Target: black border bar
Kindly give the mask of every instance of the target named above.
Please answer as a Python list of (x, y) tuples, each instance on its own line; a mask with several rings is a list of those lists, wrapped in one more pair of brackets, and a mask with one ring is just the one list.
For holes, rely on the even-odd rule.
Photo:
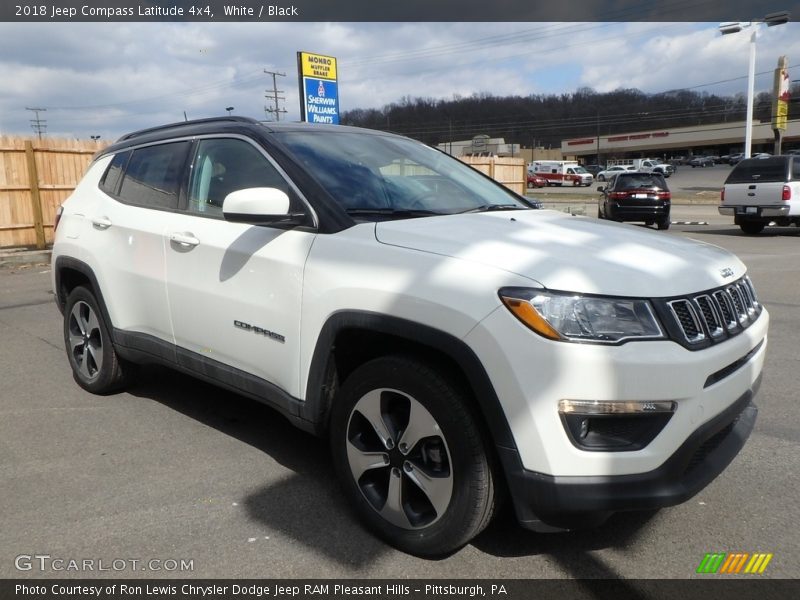
[(140, 600), (157, 598), (177, 600), (264, 599), (321, 600), (375, 599), (386, 600), (448, 600), (467, 598), (482, 598), (500, 600), (530, 600), (538, 598), (573, 600), (650, 600), (679, 598), (685, 600), (783, 600), (800, 597), (800, 581), (783, 579), (770, 580), (761, 575), (743, 575), (733, 578), (705, 574), (696, 579), (676, 580), (619, 580), (599, 579), (527, 580), (407, 579), (385, 580), (304, 579), (220, 580), (158, 579), (121, 580), (109, 579), (54, 579), (0, 580), (0, 595), (3, 599), (82, 600), (89, 598), (100, 600)]
[(287, 0), (283, 2), (255, 0), (14, 0), (0, 3), (0, 22), (150, 22), (169, 21), (222, 22), (558, 22), (622, 22), (645, 21), (701, 22), (750, 21), (774, 12), (785, 11), (800, 17), (800, 2), (795, 0), (619, 0), (398, 0)]

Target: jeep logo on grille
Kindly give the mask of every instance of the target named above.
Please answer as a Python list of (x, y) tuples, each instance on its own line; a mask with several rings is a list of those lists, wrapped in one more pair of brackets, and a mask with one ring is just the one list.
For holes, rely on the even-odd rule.
[(734, 272), (732, 268), (725, 268), (720, 270), (720, 272), (723, 278), (728, 278), (733, 276)]

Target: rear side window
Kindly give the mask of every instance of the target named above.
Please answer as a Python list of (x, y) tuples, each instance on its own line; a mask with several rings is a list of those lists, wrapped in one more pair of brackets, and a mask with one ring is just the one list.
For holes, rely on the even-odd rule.
[(761, 159), (747, 159), (738, 163), (728, 177), (725, 183), (728, 184), (745, 183), (768, 182), (783, 182), (787, 180), (787, 159), (784, 157), (773, 157)]
[(792, 179), (800, 182), (800, 156), (797, 156), (792, 159), (793, 166), (792, 169)]
[(178, 204), (178, 194), (183, 175), (189, 142), (175, 142), (141, 148), (133, 151), (127, 166), (119, 193), (120, 199), (125, 202), (147, 207), (167, 209), (176, 209)]

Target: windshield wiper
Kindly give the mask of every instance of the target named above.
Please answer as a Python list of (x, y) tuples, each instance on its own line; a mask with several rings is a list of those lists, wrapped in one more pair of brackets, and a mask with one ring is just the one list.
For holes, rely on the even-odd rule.
[(380, 208), (348, 208), (344, 210), (348, 213), (346, 214), (355, 216), (364, 215), (373, 215), (407, 217), (439, 215), (443, 213), (422, 209), (402, 209)]
[(457, 214), (500, 211), (513, 210), (526, 210), (529, 208), (523, 206), (512, 204), (504, 204), (496, 205), (484, 205), (474, 208), (461, 211)]

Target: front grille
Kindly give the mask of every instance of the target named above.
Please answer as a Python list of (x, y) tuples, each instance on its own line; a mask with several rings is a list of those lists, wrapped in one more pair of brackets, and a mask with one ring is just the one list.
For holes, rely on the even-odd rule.
[(701, 341), (705, 337), (698, 317), (695, 309), (690, 300), (682, 299), (669, 302), (668, 304), (672, 313), (677, 320), (687, 340), (691, 343)]
[(702, 295), (696, 297), (696, 302), (700, 310), (702, 316), (708, 328), (711, 337), (717, 338), (724, 333), (723, 323), (715, 302), (710, 295)]
[(730, 331), (736, 328), (737, 324), (737, 320), (734, 314), (733, 304), (728, 295), (724, 290), (718, 290), (712, 294), (717, 306), (720, 308), (724, 321), (724, 325), (726, 330)]
[(665, 306), (673, 324), (667, 327), (676, 339), (689, 347), (704, 347), (710, 343), (719, 342), (744, 330), (756, 320), (762, 310), (752, 283), (747, 275), (739, 280), (725, 286), (686, 297), (666, 299)]

